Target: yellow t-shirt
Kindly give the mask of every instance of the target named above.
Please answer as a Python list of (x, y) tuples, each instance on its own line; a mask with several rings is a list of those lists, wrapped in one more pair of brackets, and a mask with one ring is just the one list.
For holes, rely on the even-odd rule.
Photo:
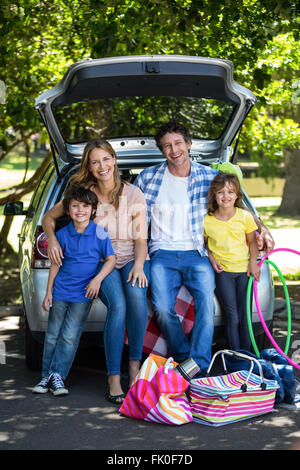
[(235, 215), (227, 221), (218, 220), (212, 215), (206, 215), (204, 219), (204, 236), (208, 238), (208, 246), (214, 257), (221, 265), (225, 271), (234, 272), (246, 272), (248, 268), (249, 258), (249, 249), (246, 242), (246, 234), (250, 233), (258, 229), (252, 215), (247, 211), (236, 207)]

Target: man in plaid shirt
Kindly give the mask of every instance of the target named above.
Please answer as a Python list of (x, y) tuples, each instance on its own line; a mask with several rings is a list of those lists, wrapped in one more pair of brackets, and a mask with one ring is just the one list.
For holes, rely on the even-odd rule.
[[(182, 125), (173, 121), (159, 128), (155, 137), (157, 146), (166, 158), (165, 162), (148, 168), (141, 172), (135, 183), (144, 193), (147, 205), (148, 223), (151, 227), (151, 238), (149, 244), (151, 259), (151, 299), (157, 322), (167, 342), (171, 354), (179, 363), (191, 356), (201, 368), (202, 373), (206, 371), (211, 359), (211, 350), (214, 328), (214, 301), (215, 279), (214, 272), (208, 259), (203, 237), (203, 220), (207, 210), (207, 195), (210, 184), (218, 171), (190, 160), (189, 152), (191, 145), (191, 137), (189, 131)], [(176, 297), (183, 284), (194, 298), (194, 324), (189, 340), (185, 335), (182, 325), (175, 311)], [(255, 217), (255, 218), (268, 252), (275, 246), (269, 230)]]
[[(151, 300), (158, 324), (166, 339), (172, 356), (179, 362), (191, 357), (197, 362), (202, 371), (206, 370), (210, 362), (214, 327), (214, 295), (215, 283), (214, 272), (208, 259), (203, 237), (203, 219), (207, 211), (207, 194), (211, 181), (219, 171), (194, 162), (190, 160), (189, 152), (191, 145), (191, 136), (185, 127), (175, 122), (171, 122), (160, 128), (155, 137), (158, 146), (166, 158), (166, 162), (146, 169), (138, 176), (135, 183), (144, 192), (148, 211), (148, 222), (151, 226), (151, 239), (149, 243), (149, 249), (151, 257)], [(190, 339), (187, 338), (175, 310), (176, 297), (182, 284), (186, 287), (194, 299), (194, 324)]]

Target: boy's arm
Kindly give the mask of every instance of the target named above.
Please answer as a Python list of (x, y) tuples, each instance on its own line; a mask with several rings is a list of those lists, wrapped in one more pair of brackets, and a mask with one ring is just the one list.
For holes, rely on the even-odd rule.
[(247, 274), (249, 276), (252, 274), (257, 281), (259, 281), (260, 275), (260, 269), (257, 264), (257, 260), (259, 253), (257, 241), (256, 236), (256, 232), (254, 231), (247, 234), (246, 235), (249, 247), (250, 257)]
[(59, 266), (56, 264), (51, 264), (49, 271), (48, 281), (47, 285), (46, 294), (42, 305), (44, 310), (48, 312), (49, 312), (49, 307), (52, 307), (52, 291), (55, 278), (59, 270)]
[(107, 256), (103, 265), (100, 271), (89, 283), (86, 288), (86, 293), (85, 297), (92, 299), (97, 298), (99, 293), (100, 287), (103, 280), (114, 268), (116, 263), (116, 259), (115, 255), (110, 255), (108, 256)]

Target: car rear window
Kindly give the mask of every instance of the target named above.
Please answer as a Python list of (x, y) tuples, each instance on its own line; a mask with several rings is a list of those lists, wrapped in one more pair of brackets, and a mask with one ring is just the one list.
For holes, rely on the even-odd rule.
[(64, 106), (58, 106), (53, 108), (54, 115), (64, 139), (68, 143), (76, 143), (85, 142), (91, 139), (100, 137), (105, 138), (135, 137), (153, 135), (157, 128), (157, 123), (175, 119), (187, 125), (194, 138), (217, 140), (222, 134), (235, 109), (235, 105), (231, 102), (207, 98), (179, 96), (174, 97), (166, 96), (138, 96), (136, 97), (114, 97), (75, 103)]

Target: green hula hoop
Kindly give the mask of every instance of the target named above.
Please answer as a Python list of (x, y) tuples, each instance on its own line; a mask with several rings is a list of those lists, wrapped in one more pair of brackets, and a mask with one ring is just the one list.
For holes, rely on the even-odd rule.
[[(280, 278), (283, 285), (285, 296), (287, 308), (287, 319), (288, 323), (287, 332), (287, 337), (284, 352), (287, 356), (289, 350), (291, 334), (291, 313), (290, 300), (286, 283), (283, 276), (281, 272), (275, 263), (267, 259), (263, 261), (273, 266), (277, 272)], [(252, 345), (255, 352), (258, 358), (260, 358), (260, 353), (257, 346), (254, 336), (252, 326), (251, 303), (251, 295), (253, 280), (254, 278), (252, 274), (249, 279), (247, 291), (247, 319), (249, 332)]]

